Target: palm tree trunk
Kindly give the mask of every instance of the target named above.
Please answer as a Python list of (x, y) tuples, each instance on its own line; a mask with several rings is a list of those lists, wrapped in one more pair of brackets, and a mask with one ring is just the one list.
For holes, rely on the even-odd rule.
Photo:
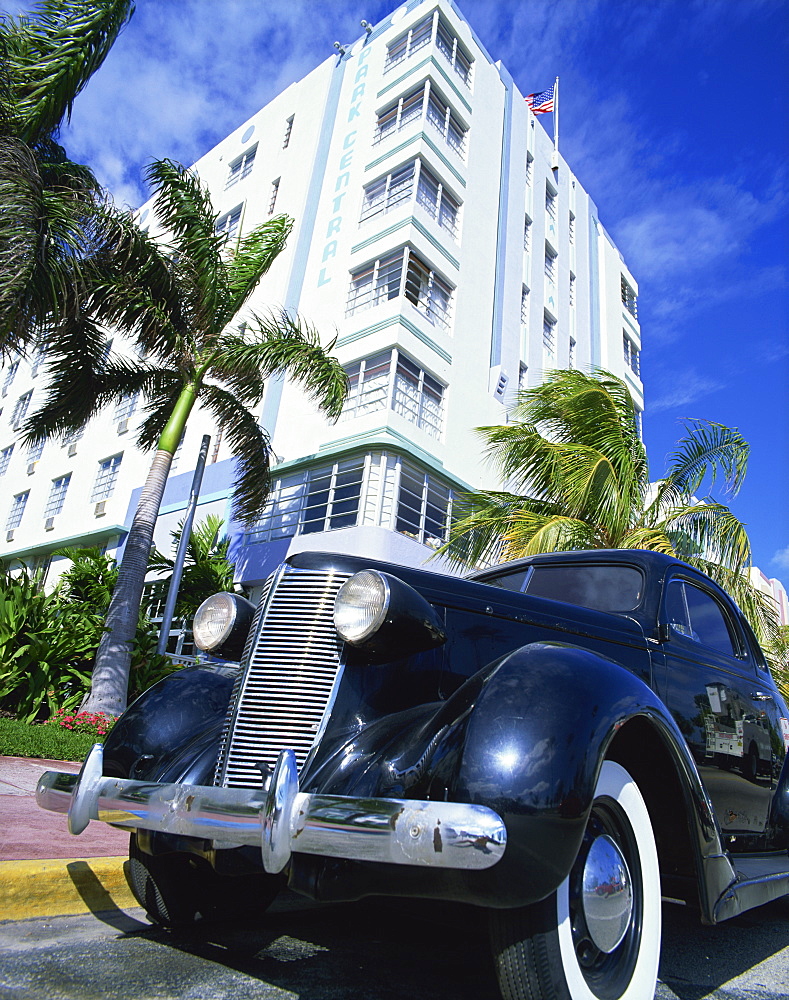
[(169, 451), (157, 450), (139, 500), (127, 540), (117, 581), (107, 614), (104, 633), (98, 649), (92, 676), (90, 696), (83, 707), (86, 711), (103, 713), (114, 716), (120, 715), (126, 708), (131, 657), (154, 531), (173, 456)]
[(159, 439), (157, 450), (139, 500), (127, 541), (122, 562), (107, 614), (104, 633), (97, 652), (91, 683), (91, 692), (83, 707), (86, 711), (99, 712), (114, 716), (120, 715), (126, 709), (131, 657), (155, 527), (173, 457), (184, 430), (199, 389), (199, 377), (184, 386)]

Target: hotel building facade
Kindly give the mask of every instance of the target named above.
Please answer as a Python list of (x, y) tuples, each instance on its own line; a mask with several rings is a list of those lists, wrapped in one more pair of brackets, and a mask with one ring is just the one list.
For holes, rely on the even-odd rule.
[[(493, 61), (456, 5), (448, 0), (410, 0), (271, 101), (193, 165), (212, 193), (219, 228), (232, 240), (281, 212), (296, 219), (289, 243), (249, 302), (249, 313), (291, 309), (319, 328), (348, 372), (352, 389), (341, 419), (331, 426), (293, 383), (274, 379), (267, 384), (259, 420), (269, 432), (275, 457), (270, 502), (253, 526), (229, 523), (232, 458), (207, 414), (195, 410), (176, 458), (157, 529), (157, 543), (166, 549), (170, 530), (182, 519), (202, 434), (213, 435), (196, 519), (216, 511), (228, 521), (238, 581), (255, 588), (289, 552), (319, 547), (423, 566), (443, 541), (456, 494), (470, 487), (498, 488), (474, 428), (506, 422), (519, 389), (536, 384), (550, 368), (608, 368), (628, 383), (640, 415), (643, 408), (636, 281), (598, 218), (597, 208), (542, 126), (504, 66)], [(97, 545), (119, 556), (150, 458), (133, 444), (144, 401), (132, 398), (96, 419), (80, 434), (30, 451), (19, 440), (18, 429), (42, 392), (47, 373), (35, 357), (9, 360), (1, 374), (0, 467), (5, 523), (0, 539), (0, 558), (44, 567), (62, 545)], [(150, 203), (136, 213), (141, 226), (158, 235)], [(131, 355), (131, 347), (115, 336), (111, 349)], [(528, 80), (530, 91), (545, 85), (545, 80)], [(447, 569), (437, 558), (427, 568)]]

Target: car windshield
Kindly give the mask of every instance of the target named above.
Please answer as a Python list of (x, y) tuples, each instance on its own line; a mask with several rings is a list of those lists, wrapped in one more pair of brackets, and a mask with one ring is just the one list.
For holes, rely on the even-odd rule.
[(623, 613), (636, 609), (641, 602), (643, 591), (643, 576), (640, 570), (632, 566), (587, 564), (581, 565), (560, 564), (531, 566), (493, 577), (486, 578), (484, 582), (507, 590), (564, 602), (591, 609), (612, 613)]

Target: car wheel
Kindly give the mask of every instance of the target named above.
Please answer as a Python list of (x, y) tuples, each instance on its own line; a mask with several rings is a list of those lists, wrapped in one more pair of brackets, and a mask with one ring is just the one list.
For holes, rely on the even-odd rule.
[(135, 834), (131, 834), (129, 850), (129, 884), (136, 899), (145, 910), (152, 922), (170, 928), (187, 926), (199, 918), (209, 921), (221, 921), (262, 915), (278, 893), (283, 883), (281, 878), (263, 873), (238, 876), (219, 875), (207, 862), (184, 855), (170, 854), (153, 856), (141, 851)]
[(490, 919), (491, 939), (500, 989), (504, 1000), (643, 1000), (654, 996), (660, 952), (661, 924), (661, 890), (656, 847), (648, 811), (637, 786), (624, 767), (607, 760), (601, 770), (581, 850), (567, 879), (545, 901), (515, 910), (491, 910)]

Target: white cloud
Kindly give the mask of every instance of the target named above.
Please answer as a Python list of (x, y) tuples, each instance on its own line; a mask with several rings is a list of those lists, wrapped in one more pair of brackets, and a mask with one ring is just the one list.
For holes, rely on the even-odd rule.
[(771, 559), (771, 563), (780, 569), (789, 570), (789, 546), (785, 548), (777, 550)]
[(694, 369), (671, 371), (670, 376), (657, 377), (654, 381), (657, 395), (655, 399), (650, 395), (648, 401), (648, 413), (653, 414), (694, 404), (699, 400), (726, 387), (726, 383), (720, 380), (701, 373)]

